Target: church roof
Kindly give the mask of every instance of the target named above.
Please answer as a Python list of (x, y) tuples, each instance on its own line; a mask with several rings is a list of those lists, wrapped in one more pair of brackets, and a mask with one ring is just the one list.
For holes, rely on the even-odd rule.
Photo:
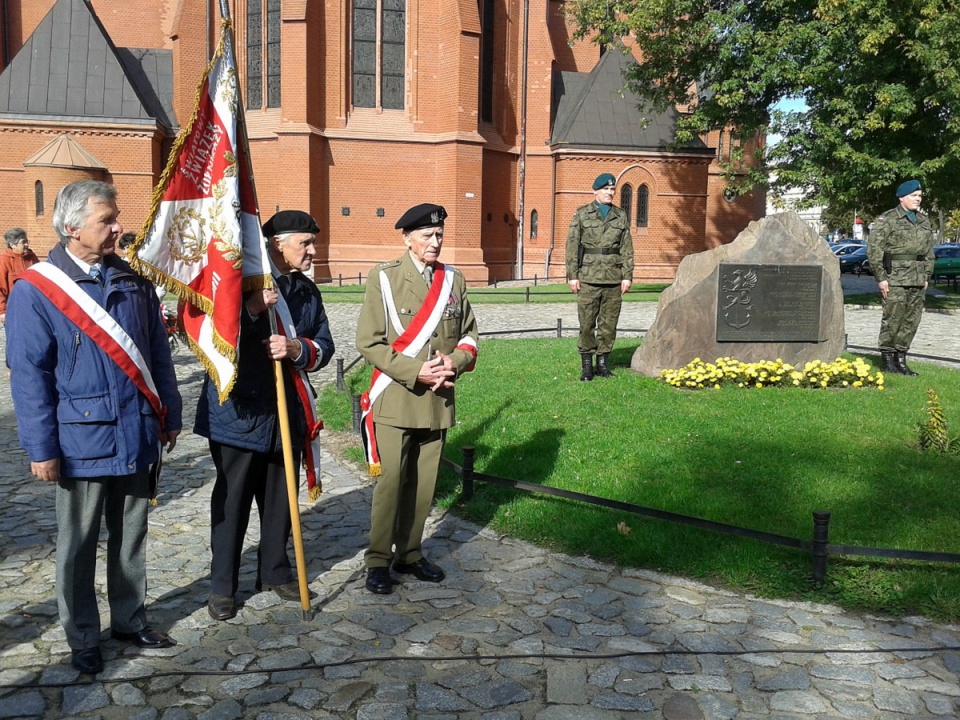
[[(662, 113), (655, 112), (636, 95), (625, 88), (625, 73), (636, 61), (616, 47), (606, 51), (590, 73), (560, 72), (554, 75), (554, 96), (556, 100), (554, 128), (549, 144), (588, 149), (621, 150), (665, 150), (674, 138), (679, 114), (673, 107)], [(682, 150), (695, 152), (708, 150), (703, 142), (698, 139), (687, 144)]]
[(89, 5), (83, 0), (58, 0), (0, 76), (0, 116), (23, 116), (33, 118), (80, 118), (111, 122), (159, 122), (168, 128), (172, 126), (173, 112), (169, 109), (172, 92), (172, 56), (170, 51), (154, 50), (117, 49)]
[(84, 169), (96, 169), (107, 170), (107, 166), (95, 156), (84, 148), (67, 133), (62, 133), (23, 162), (24, 166), (29, 167), (39, 166)]

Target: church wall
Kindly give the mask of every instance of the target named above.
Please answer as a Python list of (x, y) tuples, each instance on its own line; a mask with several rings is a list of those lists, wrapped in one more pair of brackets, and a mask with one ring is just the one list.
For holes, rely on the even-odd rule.
[[(153, 132), (116, 127), (110, 128), (52, 126), (44, 128), (31, 128), (7, 123), (0, 126), (0, 228), (6, 229), (17, 226), (33, 231), (31, 242), (37, 254), (43, 256), (56, 242), (51, 225), (54, 200), (62, 186), (79, 179), (105, 179), (117, 185), (122, 222), (126, 231), (138, 231), (147, 214), (160, 163), (160, 137)], [(24, 167), (22, 162), (64, 131), (109, 168), (107, 175), (71, 169)], [(36, 216), (33, 186), (38, 178), (44, 184), (44, 216)]]

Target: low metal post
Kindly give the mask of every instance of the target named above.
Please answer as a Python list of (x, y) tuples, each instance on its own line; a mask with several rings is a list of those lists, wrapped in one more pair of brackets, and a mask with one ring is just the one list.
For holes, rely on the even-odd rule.
[(464, 446), (462, 450), (462, 498), (463, 502), (468, 502), (472, 500), (474, 492), (474, 470), (475, 446)]
[(362, 285), (363, 281), (363, 278), (362, 273), (358, 273), (358, 284)]
[(525, 302), (528, 303), (530, 302), (530, 288), (528, 285), (525, 289)]
[(824, 584), (827, 572), (829, 550), (828, 544), (830, 512), (824, 511), (813, 511), (814, 520), (813, 535), (813, 581), (818, 587)]
[(558, 318), (557, 321), (557, 329), (556, 331), (557, 335), (556, 335), (558, 339), (562, 338), (562, 318)]
[(344, 360), (341, 356), (336, 359), (336, 385), (337, 391), (342, 392), (346, 390), (344, 375)]
[(343, 286), (343, 277), (341, 272), (339, 275), (338, 273), (338, 286), (341, 287)]
[(352, 394), (353, 433), (360, 435), (361, 429), (361, 420), (362, 416), (361, 403), (361, 394)]
[(535, 288), (538, 284), (538, 274), (535, 274), (534, 277), (534, 286)]
[(493, 285), (494, 289), (497, 289), (498, 285), (498, 282), (495, 278)]

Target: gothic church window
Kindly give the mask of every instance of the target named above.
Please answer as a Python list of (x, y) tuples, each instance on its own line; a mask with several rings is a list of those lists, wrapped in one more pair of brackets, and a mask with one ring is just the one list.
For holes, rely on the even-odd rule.
[(403, 109), (405, 105), (405, 33), (406, 29), (405, 0), (353, 0), (352, 102), (354, 107), (393, 109)]
[(649, 217), (649, 191), (647, 186), (644, 184), (638, 188), (637, 193), (636, 227), (643, 228), (648, 227)]
[(281, 0), (248, 0), (246, 20), (246, 75), (247, 79), (246, 100), (247, 107), (252, 109), (264, 107), (264, 95), (266, 95), (266, 108), (281, 107), (281, 46), (280, 42), (281, 24)]
[(480, 4), (482, 35), (481, 39), (480, 98), (480, 120), (486, 122), (493, 122), (494, 64), (494, 47), (495, 9), (494, 0), (480, 0)]
[(35, 183), (35, 214), (38, 216), (44, 216), (44, 193), (42, 181), (37, 180)]
[(629, 221), (632, 215), (633, 190), (631, 185), (626, 184), (622, 186), (620, 196), (620, 206), (626, 216), (629, 226)]

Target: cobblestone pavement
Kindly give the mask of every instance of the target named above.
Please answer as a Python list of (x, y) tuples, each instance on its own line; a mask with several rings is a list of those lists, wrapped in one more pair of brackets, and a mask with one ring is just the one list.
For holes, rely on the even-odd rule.
[[(174, 649), (147, 651), (104, 639), (106, 670), (94, 680), (73, 671), (55, 606), (53, 488), (31, 478), (17, 439), (7, 383), (1, 383), (0, 400), (0, 718), (123, 718), (129, 720), (348, 718), (359, 720), (604, 720), (616, 718), (939, 718), (960, 716), (960, 651), (960, 627), (938, 625), (918, 617), (895, 619), (851, 615), (831, 606), (763, 600), (644, 570), (626, 569), (545, 551), (437, 511), (429, 521), (426, 551), (448, 571), (441, 585), (405, 581), (392, 596), (373, 596), (363, 590), (362, 553), (365, 543), (372, 481), (324, 451), (324, 495), (316, 505), (301, 504), (310, 588), (320, 595), (307, 619), (297, 605), (252, 589), (258, 527), (254, 513), (241, 576), (240, 613), (233, 621), (215, 622), (207, 614), (209, 547), (208, 506), (214, 472), (203, 440), (185, 432), (166, 468), (158, 507), (151, 511), (148, 556), (150, 620), (180, 642)], [(477, 306), (482, 330), (577, 324), (574, 305)], [(959, 358), (954, 317), (928, 313), (921, 327), (918, 348)], [(852, 309), (846, 314), (850, 343), (874, 346), (880, 312)], [(349, 363), (357, 305), (331, 306), (334, 336)], [(199, 365), (181, 348), (176, 356), (189, 418), (201, 379)], [(654, 304), (626, 304), (621, 327), (647, 328), (655, 313)], [(103, 562), (97, 584), (104, 590)]]

